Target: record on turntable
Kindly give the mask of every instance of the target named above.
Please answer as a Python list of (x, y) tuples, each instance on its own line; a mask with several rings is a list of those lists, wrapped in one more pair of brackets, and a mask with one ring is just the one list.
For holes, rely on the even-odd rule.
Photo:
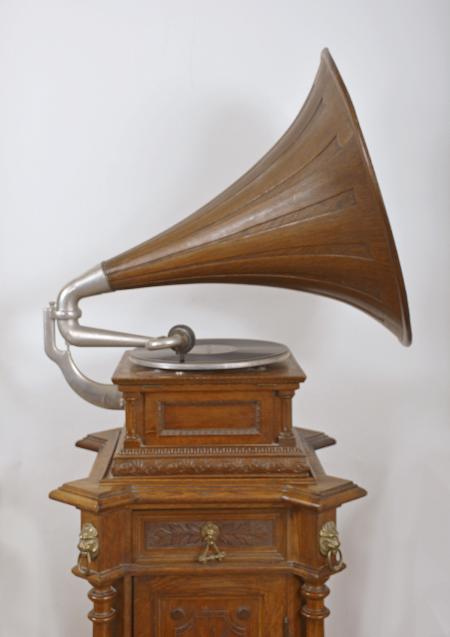
[(278, 343), (258, 340), (236, 339), (200, 339), (194, 344), (193, 348), (182, 357), (173, 349), (165, 349), (152, 351), (142, 348), (134, 349), (130, 356), (130, 360), (135, 364), (147, 367), (168, 370), (186, 371), (215, 370), (233, 370), (270, 365), (284, 361), (288, 358), (290, 353), (287, 347)]

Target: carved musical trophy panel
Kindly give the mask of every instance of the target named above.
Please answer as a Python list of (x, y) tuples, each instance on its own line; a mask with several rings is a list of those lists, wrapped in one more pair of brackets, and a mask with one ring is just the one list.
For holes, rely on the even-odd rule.
[(202, 571), (202, 576), (146, 576), (136, 578), (134, 586), (134, 637), (281, 637), (283, 633), (283, 621), (287, 611), (284, 601), (286, 597), (286, 579), (272, 574), (225, 576), (213, 574), (207, 570)]
[(159, 636), (172, 637), (259, 637), (261, 633), (258, 626), (259, 600), (254, 598), (230, 598), (210, 597), (211, 598), (194, 599), (184, 598), (169, 600), (162, 600), (162, 614), (165, 618)]

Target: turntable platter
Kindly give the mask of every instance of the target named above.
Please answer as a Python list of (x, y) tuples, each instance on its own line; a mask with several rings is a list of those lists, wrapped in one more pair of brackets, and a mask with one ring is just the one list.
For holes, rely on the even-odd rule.
[(135, 349), (130, 356), (130, 360), (135, 364), (147, 367), (168, 370), (188, 371), (192, 370), (218, 370), (237, 369), (263, 366), (281, 362), (289, 358), (290, 352), (286, 346), (278, 343), (266, 341), (242, 339), (199, 339), (193, 348), (187, 353), (183, 362), (179, 358), (178, 354), (170, 349), (153, 351), (141, 348)]

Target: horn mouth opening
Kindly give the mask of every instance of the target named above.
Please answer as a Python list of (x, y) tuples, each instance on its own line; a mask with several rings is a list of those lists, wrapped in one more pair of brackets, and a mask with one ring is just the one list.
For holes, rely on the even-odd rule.
[(335, 62), (328, 48), (323, 48), (321, 55), (321, 61), (325, 64), (334, 80), (349, 114), (360, 148), (362, 157), (369, 175), (374, 196), (378, 203), (383, 218), (385, 234), (393, 263), (395, 263), (395, 280), (400, 311), (401, 315), (399, 329), (395, 330), (397, 336), (402, 345), (409, 346), (412, 342), (412, 332), (407, 295), (400, 263), (391, 227), (378, 181), (353, 103)]

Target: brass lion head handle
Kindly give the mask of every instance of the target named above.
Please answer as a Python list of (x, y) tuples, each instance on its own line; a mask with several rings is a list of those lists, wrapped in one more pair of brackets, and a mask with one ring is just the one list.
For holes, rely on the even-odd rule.
[(198, 561), (203, 564), (212, 561), (222, 561), (226, 556), (225, 552), (219, 550), (217, 543), (220, 531), (218, 526), (212, 522), (208, 522), (201, 528), (201, 535), (206, 546), (198, 558)]
[(78, 562), (78, 569), (82, 575), (87, 576), (90, 574), (92, 561), (96, 559), (99, 553), (99, 541), (98, 532), (95, 526), (91, 523), (85, 523), (83, 526), (79, 535), (79, 541), (77, 547), (79, 551)]
[(340, 549), (340, 541), (339, 536), (335, 522), (331, 521), (327, 521), (321, 528), (319, 534), (319, 546), (321, 555), (327, 558), (328, 566), (331, 571), (336, 573), (343, 569), (345, 565), (342, 559), (342, 553)]

